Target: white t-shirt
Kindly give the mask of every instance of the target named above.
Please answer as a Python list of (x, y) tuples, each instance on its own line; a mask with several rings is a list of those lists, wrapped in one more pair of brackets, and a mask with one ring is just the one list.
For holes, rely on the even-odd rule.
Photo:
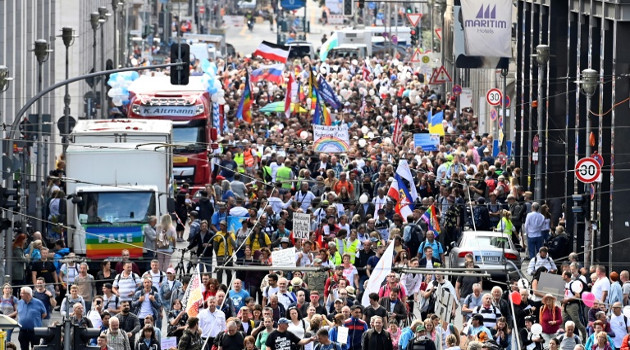
[(617, 349), (621, 348), (622, 342), (624, 337), (628, 334), (627, 327), (630, 326), (630, 320), (626, 320), (623, 313), (618, 316), (612, 313), (609, 321), (612, 332), (614, 332), (615, 336), (613, 339), (614, 344)]
[(595, 295), (596, 299), (597, 300), (603, 302), (607, 302), (606, 300), (602, 300), (603, 292), (609, 292), (610, 290), (610, 283), (609, 278), (605, 277), (597, 280), (593, 285), (591, 292)]
[(152, 281), (152, 285), (159, 289), (161, 286), (161, 284), (167, 280), (166, 274), (161, 271), (157, 270), (159, 271), (155, 274), (152, 270), (148, 270), (143, 277), (145, 276), (149, 277), (149, 274)]
[(141, 304), (140, 311), (137, 315), (139, 319), (143, 319), (147, 316), (149, 315), (153, 315), (153, 312), (150, 298), (150, 293), (145, 293), (144, 297), (144, 301)]
[(351, 265), (349, 268), (345, 268), (344, 266), (343, 272), (343, 276), (356, 288), (359, 286), (354, 286), (354, 276), (358, 274), (358, 269), (357, 271), (356, 267)]

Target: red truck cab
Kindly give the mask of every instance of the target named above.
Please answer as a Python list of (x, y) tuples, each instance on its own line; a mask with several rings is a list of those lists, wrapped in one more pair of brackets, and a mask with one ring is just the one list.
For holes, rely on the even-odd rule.
[(174, 180), (179, 184), (186, 183), (190, 185), (192, 194), (210, 182), (211, 172), (209, 157), (211, 150), (211, 145), (216, 139), (216, 132), (212, 125), (212, 102), (209, 94), (204, 88), (201, 77), (191, 75), (189, 85), (171, 85), (169, 77), (165, 76), (141, 76), (129, 86), (130, 100), (128, 111), (128, 118), (155, 119), (164, 119), (173, 121), (172, 145), (168, 145), (173, 150), (173, 170)]

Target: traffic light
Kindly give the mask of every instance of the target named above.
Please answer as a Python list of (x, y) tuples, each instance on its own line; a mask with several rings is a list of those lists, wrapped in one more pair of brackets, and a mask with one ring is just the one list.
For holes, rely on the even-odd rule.
[(76, 350), (97, 350), (101, 349), (97, 346), (89, 346), (90, 339), (97, 338), (100, 334), (100, 328), (90, 328), (75, 326), (73, 326), (74, 330), (73, 349)]
[(353, 11), (354, 9), (353, 4), (353, 0), (343, 0), (343, 15), (346, 16), (353, 16)]
[(184, 44), (175, 44), (171, 45), (171, 50), (170, 57), (171, 63), (183, 62), (183, 65), (171, 67), (170, 79), (171, 85), (188, 85), (189, 81), (190, 69), (190, 48), (188, 44), (182, 43)]
[(42, 345), (38, 345), (34, 346), (34, 350), (55, 350), (62, 349), (63, 347), (61, 335), (62, 331), (62, 325), (58, 325), (53, 327), (38, 327), (34, 328), (34, 335), (42, 338)]
[(358, 0), (358, 8), (360, 9), (364, 9), (365, 4), (365, 0)]
[(585, 219), (590, 218), (590, 201), (589, 194), (573, 194), (572, 197), (573, 202), (572, 211), (577, 217), (578, 220), (582, 220)]
[(146, 39), (150, 34), (151, 36), (152, 31), (152, 27), (149, 25), (147, 24), (143, 26), (143, 28), (142, 35), (141, 35), (143, 39)]
[(412, 47), (416, 47), (418, 44), (418, 31), (416, 28), (412, 28), (410, 31), (411, 45)]
[(18, 204), (18, 189), (7, 189), (0, 186), (0, 208), (9, 209), (11, 210), (18, 209), (19, 205)]

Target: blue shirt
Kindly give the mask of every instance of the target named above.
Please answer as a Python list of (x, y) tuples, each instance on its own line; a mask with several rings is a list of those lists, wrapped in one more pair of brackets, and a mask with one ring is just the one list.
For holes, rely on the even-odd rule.
[(219, 211), (214, 212), (211, 219), (211, 224), (218, 228), (219, 228), (219, 224), (221, 220), (226, 220), (227, 222), (227, 212), (222, 213)]
[(245, 299), (251, 295), (246, 290), (242, 289), (239, 293), (234, 290), (230, 290), (229, 293), (229, 297), (232, 301), (236, 310), (240, 310), (241, 306), (245, 306)]
[(418, 252), (421, 256), (421, 257), (425, 257), (424, 254), (424, 248), (428, 246), (432, 248), (433, 250), (433, 260), (441, 261), (440, 253), (441, 254), (445, 253), (442, 246), (435, 238), (431, 244), (428, 240), (426, 240), (420, 244)]
[(22, 329), (28, 330), (32, 330), (36, 327), (42, 327), (42, 315), (47, 313), (46, 309), (43, 303), (39, 299), (32, 298), (30, 302), (26, 303), (23, 299), (18, 302), (18, 320), (22, 327)]

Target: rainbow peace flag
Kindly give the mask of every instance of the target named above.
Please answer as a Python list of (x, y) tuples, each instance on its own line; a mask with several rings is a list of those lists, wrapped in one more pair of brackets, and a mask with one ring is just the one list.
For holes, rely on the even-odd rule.
[(434, 231), (436, 237), (438, 236), (440, 232), (439, 221), (437, 217), (437, 211), (434, 204), (432, 204), (425, 212), (422, 217), (423, 220), (427, 223), (428, 227), (428, 229)]
[(251, 108), (253, 100), (251, 90), (249, 74), (247, 72), (246, 77), (245, 88), (244, 88), (242, 97), (238, 107), (236, 115), (239, 120), (242, 120), (250, 124), (252, 123), (252, 113)]
[[(318, 100), (315, 104), (315, 109), (312, 123), (316, 125), (324, 125), (328, 126), (332, 125), (332, 119), (329, 111), (326, 107), (322, 102)], [(318, 92), (315, 88), (314, 92), (314, 96), (316, 96), (311, 98), (317, 99)]]

